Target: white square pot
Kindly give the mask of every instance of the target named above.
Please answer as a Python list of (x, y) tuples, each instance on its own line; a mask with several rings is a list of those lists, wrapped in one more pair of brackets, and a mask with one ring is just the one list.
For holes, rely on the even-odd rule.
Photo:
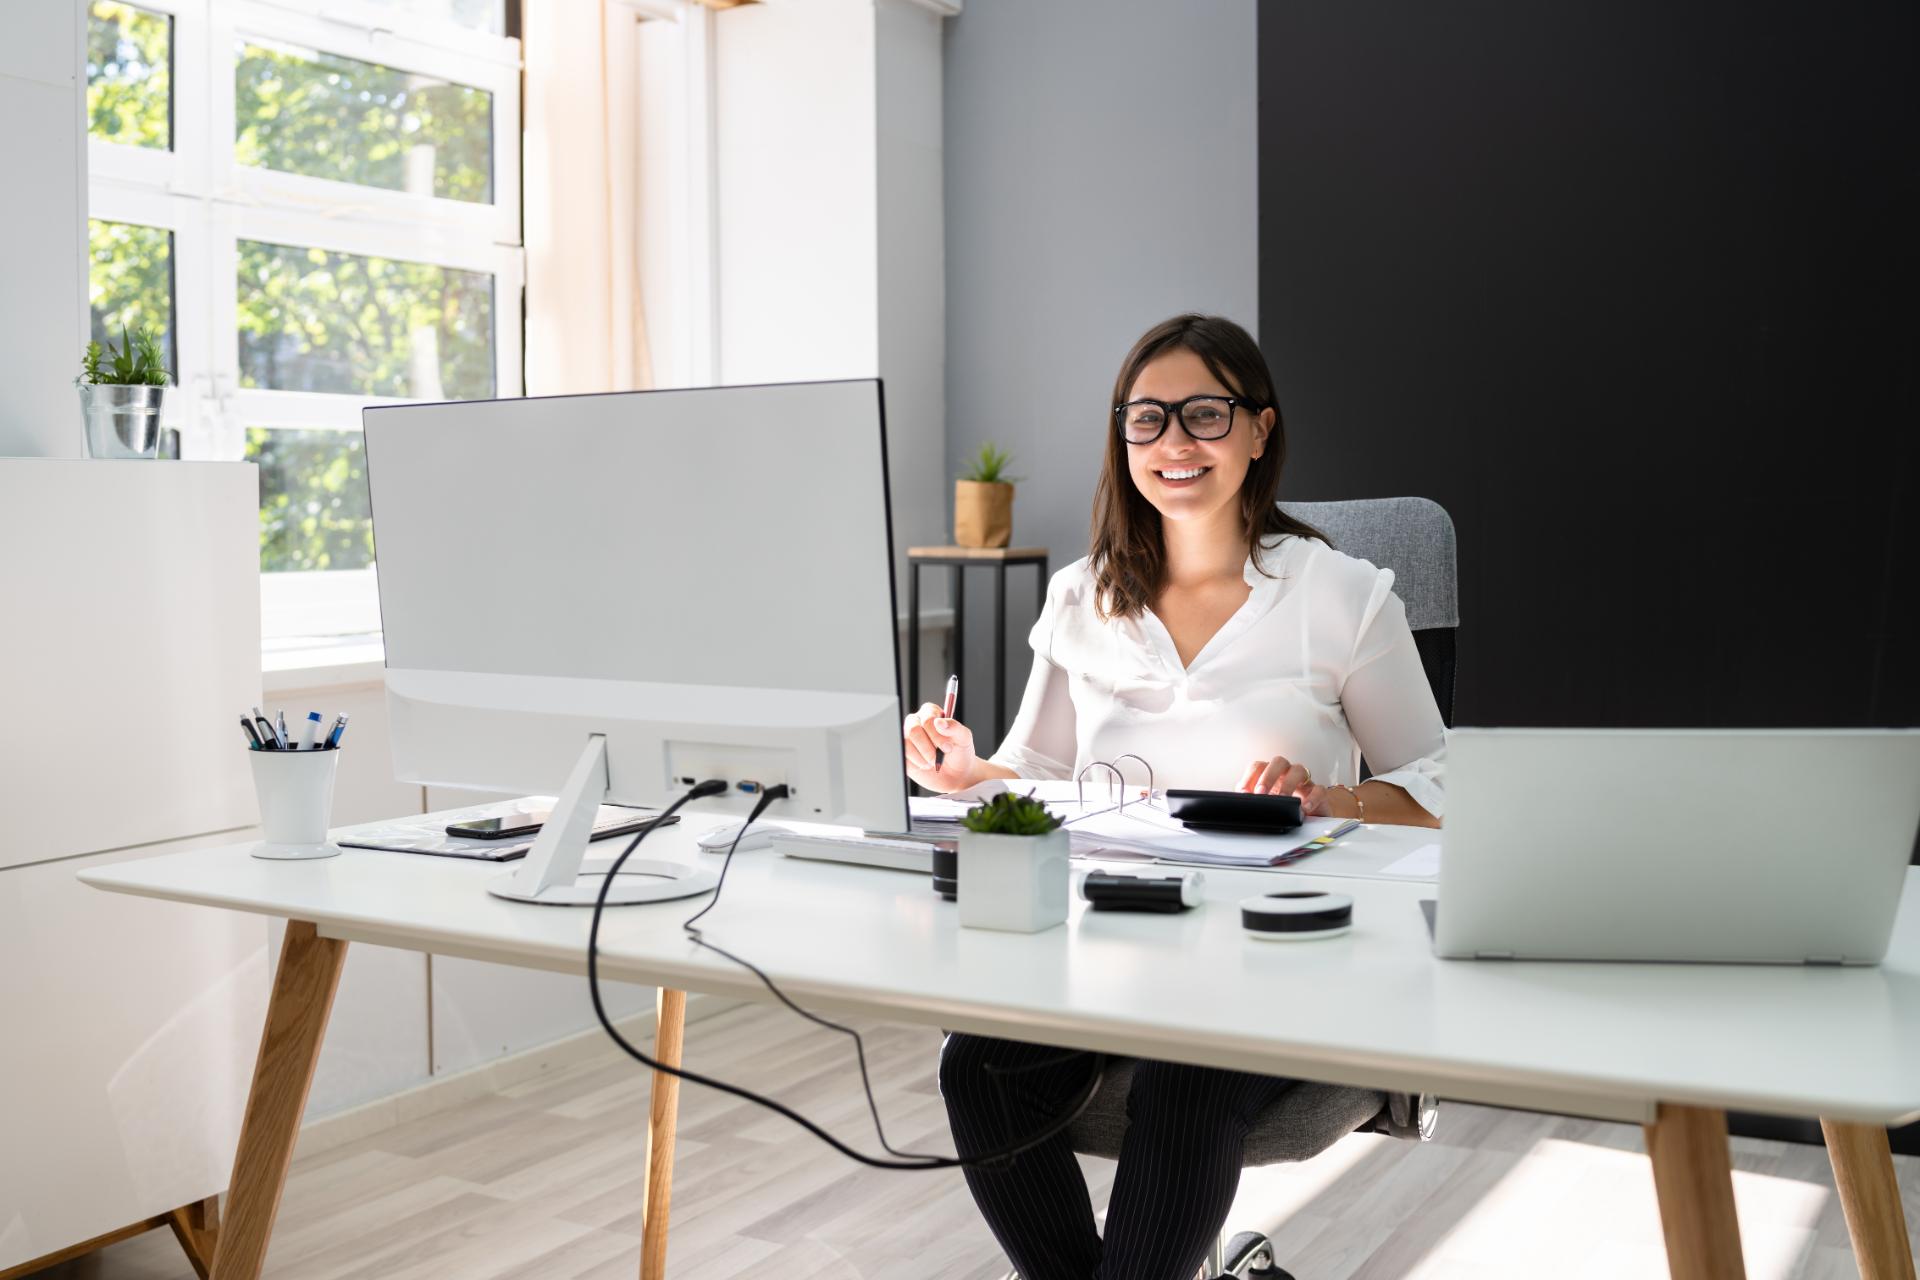
[(1021, 836), (960, 832), (958, 851), (957, 899), (961, 926), (1027, 933), (1039, 932), (1066, 921), (1070, 883), (1068, 832), (1058, 828), (1043, 836)]

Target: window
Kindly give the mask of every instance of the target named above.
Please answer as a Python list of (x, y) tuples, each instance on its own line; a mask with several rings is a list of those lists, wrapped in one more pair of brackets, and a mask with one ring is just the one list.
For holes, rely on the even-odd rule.
[(90, 0), (87, 51), (90, 187), (89, 283), (94, 336), (118, 342), (128, 329), (160, 329), (177, 381), (164, 413), (188, 458), (247, 459), (260, 465), (263, 625), (268, 646), (364, 635), (379, 628), (360, 410), (371, 403), (520, 395), (522, 266), (519, 187), (519, 46), (505, 31), (505, 0)]

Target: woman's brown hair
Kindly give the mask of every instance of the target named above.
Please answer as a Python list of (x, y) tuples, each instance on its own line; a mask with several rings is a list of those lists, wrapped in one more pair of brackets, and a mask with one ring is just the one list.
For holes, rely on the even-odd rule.
[(1184, 348), (1199, 357), (1214, 376), (1254, 414), (1271, 407), (1276, 416), (1261, 457), (1252, 460), (1240, 494), (1241, 513), (1250, 554), (1259, 569), (1260, 541), (1280, 533), (1329, 541), (1321, 532), (1283, 512), (1275, 501), (1286, 454), (1284, 425), (1266, 362), (1255, 341), (1242, 327), (1227, 318), (1188, 313), (1160, 322), (1140, 338), (1122, 363), (1110, 402), (1105, 460), (1095, 494), (1089, 566), (1096, 584), (1095, 606), (1102, 617), (1135, 617), (1150, 605), (1163, 585), (1166, 564), (1161, 515), (1132, 481), (1125, 443), (1111, 410), (1124, 402), (1145, 365), (1170, 351)]

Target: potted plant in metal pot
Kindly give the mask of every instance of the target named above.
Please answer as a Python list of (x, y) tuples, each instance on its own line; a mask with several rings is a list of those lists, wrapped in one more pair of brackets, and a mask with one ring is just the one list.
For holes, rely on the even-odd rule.
[(964, 814), (958, 852), (958, 912), (962, 926), (1028, 933), (1040, 932), (1066, 920), (1069, 892), (1069, 837), (1058, 818), (1029, 796), (1004, 791)]
[(982, 445), (966, 475), (956, 481), (955, 502), (955, 543), (962, 547), (995, 548), (1009, 546), (1015, 479), (1005, 473), (1012, 456), (988, 441)]
[(159, 441), (162, 398), (170, 377), (156, 332), (145, 327), (137, 334), (123, 329), (123, 346), (90, 342), (84, 354), (82, 371), (76, 380), (82, 405), (88, 455), (94, 458), (155, 458)]

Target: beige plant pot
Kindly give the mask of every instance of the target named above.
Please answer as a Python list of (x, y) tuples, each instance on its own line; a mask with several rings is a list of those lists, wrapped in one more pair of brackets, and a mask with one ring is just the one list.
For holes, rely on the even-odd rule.
[(1007, 483), (986, 483), (957, 479), (955, 494), (955, 543), (964, 547), (990, 548), (1007, 547), (1010, 542), (1014, 485)]

